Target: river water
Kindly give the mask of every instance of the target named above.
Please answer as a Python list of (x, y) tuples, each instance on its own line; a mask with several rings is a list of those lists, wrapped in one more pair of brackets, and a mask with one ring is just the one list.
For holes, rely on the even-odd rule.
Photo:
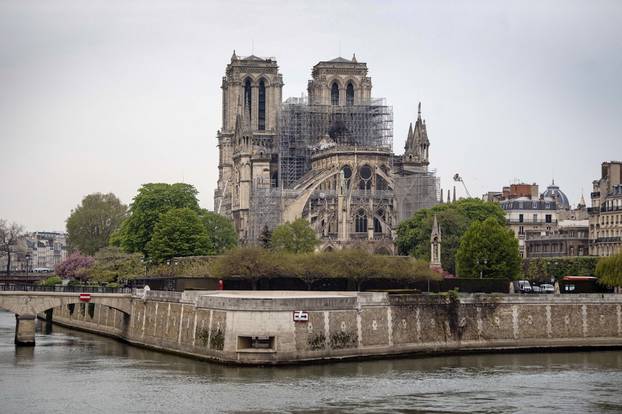
[(247, 368), (224, 366), (136, 348), (111, 339), (54, 326), (52, 333), (47, 335), (37, 332), (35, 348), (15, 348), (13, 343), (15, 319), (13, 314), (0, 311), (0, 413), (140, 413), (147, 412), (170, 413), (206, 413), (216, 412), (239, 413), (386, 413), (533, 413), (548, 412), (571, 413), (622, 412), (622, 351), (531, 354), (500, 354), (434, 357), (352, 362), (287, 367)]

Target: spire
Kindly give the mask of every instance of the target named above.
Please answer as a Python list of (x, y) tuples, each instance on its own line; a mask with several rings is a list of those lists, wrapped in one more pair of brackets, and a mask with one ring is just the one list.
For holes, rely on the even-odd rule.
[(578, 207), (585, 207), (586, 205), (585, 201), (584, 196), (582, 193), (581, 196)]
[(439, 236), (439, 238), (441, 234), (436, 215), (434, 215), (433, 221), (432, 232), (431, 234), (433, 239), (434, 236)]
[(233, 53), (231, 59), (233, 61), (238, 59), (238, 58), (236, 54), (236, 53), (234, 48)]
[(457, 187), (453, 186), (453, 195), (452, 202), (455, 202), (456, 200), (456, 188)]
[(441, 187), (440, 196), (440, 202), (442, 205), (443, 201), (443, 190)]
[(441, 235), (441, 230), (438, 224), (437, 217), (438, 216), (434, 215), (433, 223), (430, 240), (431, 244), (431, 253), (430, 268), (434, 270), (442, 270), (441, 257), (441, 242), (442, 238)]
[(357, 63), (356, 57), (354, 52), (353, 54), (352, 58), (352, 62)]
[(412, 123), (410, 124), (409, 131), (405, 146), (404, 160), (408, 162), (426, 165), (429, 165), (428, 156), (429, 141), (428, 139), (426, 126), (421, 116), (421, 102), (418, 103), (418, 113), (414, 128), (412, 127)]

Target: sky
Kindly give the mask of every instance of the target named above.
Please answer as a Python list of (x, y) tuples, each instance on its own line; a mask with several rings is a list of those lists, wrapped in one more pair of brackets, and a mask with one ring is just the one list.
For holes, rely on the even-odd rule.
[[(577, 1), (290, 1), (108, 1), (0, 0), (0, 218), (22, 224), (29, 231), (65, 230), (65, 219), (87, 193), (113, 192), (125, 203), (130, 203), (140, 185), (150, 182), (187, 182), (198, 188), (201, 207), (213, 209), (213, 195), (218, 173), (217, 131), (221, 126), (221, 80), (234, 48), (239, 55), (275, 56), (284, 79), (283, 98), (304, 94), (313, 64), (341, 56), (367, 63), (373, 85), (372, 96), (386, 98), (394, 113), (394, 150), (402, 154), (409, 123), (415, 121), (420, 100), (430, 139), (430, 168), (435, 169), (445, 190), (453, 187), (452, 175), (459, 172), (473, 197), (516, 182), (538, 183), (542, 192), (553, 178), (574, 205), (583, 193), (588, 201), (592, 181), (599, 178), (601, 162), (622, 159), (622, 1), (595, 0)], [(459, 184), (457, 196), (465, 196), (465, 189)]]

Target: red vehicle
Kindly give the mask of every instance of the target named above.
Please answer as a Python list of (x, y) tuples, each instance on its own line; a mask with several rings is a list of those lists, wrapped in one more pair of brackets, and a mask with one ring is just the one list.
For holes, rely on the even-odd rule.
[(598, 278), (591, 276), (564, 276), (559, 281), (560, 289), (560, 293), (564, 294), (569, 293), (612, 293), (611, 289), (598, 283)]

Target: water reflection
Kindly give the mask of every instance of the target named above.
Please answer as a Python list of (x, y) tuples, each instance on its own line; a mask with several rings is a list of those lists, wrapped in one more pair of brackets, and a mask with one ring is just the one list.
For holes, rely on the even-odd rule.
[[(622, 412), (619, 386), (622, 382), (622, 351), (562, 353), (487, 354), (445, 356), (268, 368), (231, 367), (140, 349), (111, 339), (54, 326), (50, 335), (37, 332), (35, 348), (14, 348), (13, 341), (15, 319), (12, 314), (0, 313), (0, 390), (3, 397), (2, 412), (71, 412), (73, 407), (96, 412), (197, 412), (267, 413), (278, 412), (305, 413), (361, 413), (384, 412), (419, 413), (451, 413), (562, 412), (571, 413), (594, 412)], [(37, 399), (32, 398), (32, 389), (37, 389)]]

